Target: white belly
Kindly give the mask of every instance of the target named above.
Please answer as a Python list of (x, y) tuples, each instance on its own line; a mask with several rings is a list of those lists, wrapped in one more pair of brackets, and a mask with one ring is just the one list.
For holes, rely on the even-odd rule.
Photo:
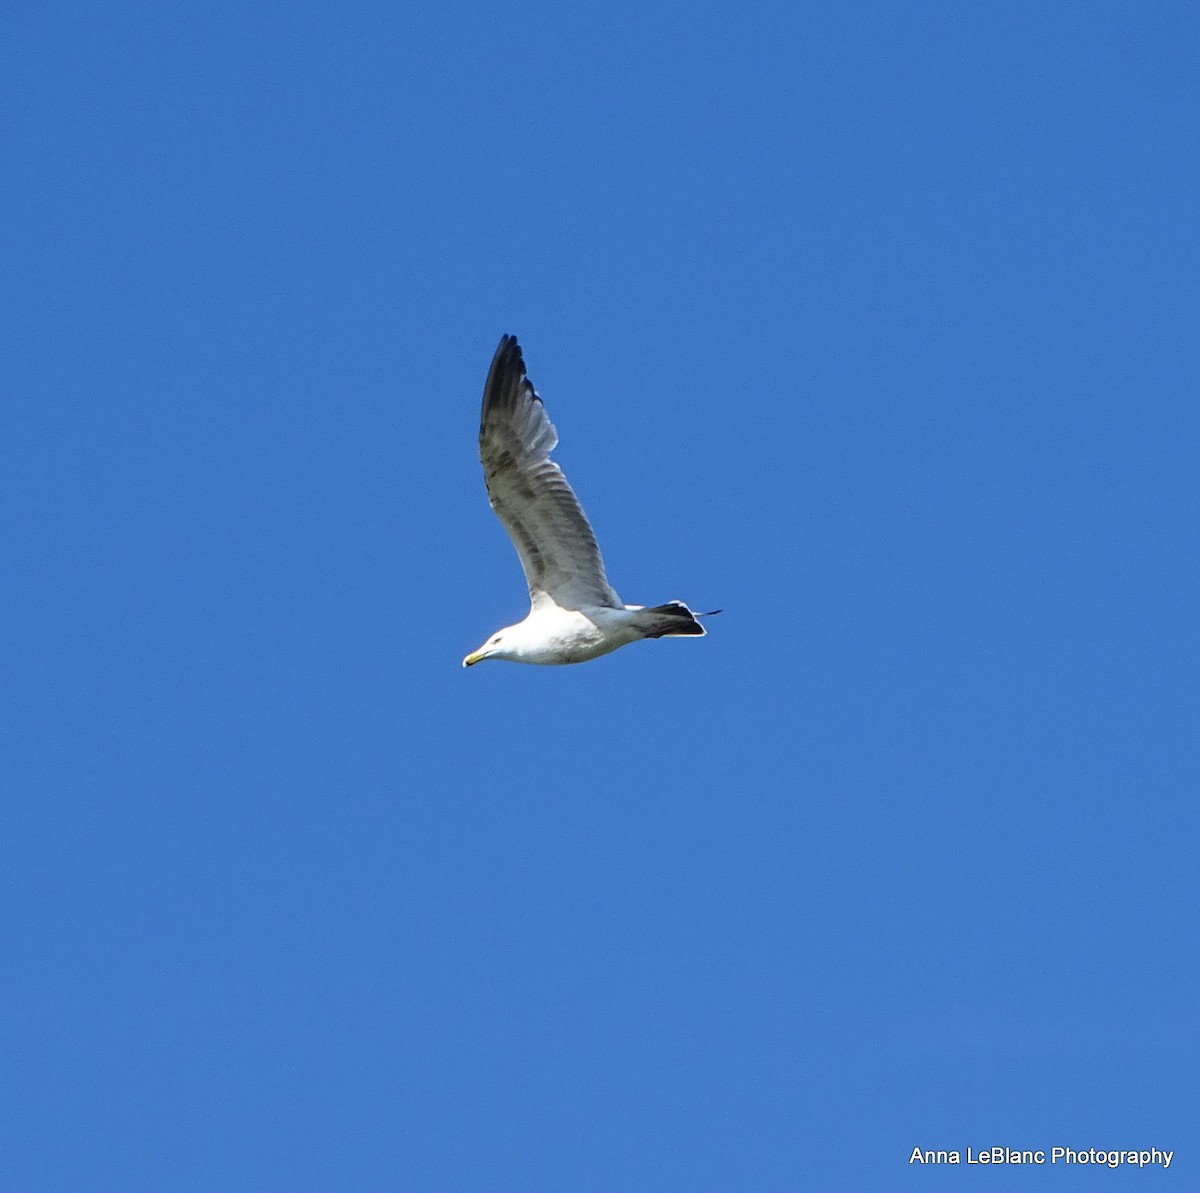
[(533, 611), (522, 625), (528, 634), (528, 641), (521, 651), (521, 661), (535, 664), (558, 665), (583, 662), (602, 656), (641, 638), (641, 634), (630, 624), (627, 612), (622, 609), (567, 610), (552, 606)]

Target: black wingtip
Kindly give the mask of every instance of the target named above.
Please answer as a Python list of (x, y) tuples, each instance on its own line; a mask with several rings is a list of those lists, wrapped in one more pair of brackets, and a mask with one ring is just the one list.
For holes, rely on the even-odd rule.
[(510, 405), (518, 400), (520, 394), (533, 392), (528, 379), (521, 349), (516, 337), (506, 333), (501, 339), (490, 366), (484, 388), (482, 407), (485, 412), (492, 404)]
[(516, 336), (511, 334), (506, 334), (502, 336), (494, 357), (494, 362), (498, 362), (503, 358), (507, 362), (514, 359), (523, 370), (523, 362), (522, 351)]

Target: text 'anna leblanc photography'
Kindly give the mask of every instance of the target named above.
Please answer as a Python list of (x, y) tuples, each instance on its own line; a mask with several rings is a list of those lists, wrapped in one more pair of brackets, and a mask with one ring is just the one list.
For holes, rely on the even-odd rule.
[(918, 1146), (913, 1148), (909, 1158), (909, 1164), (1028, 1165), (1091, 1165), (1115, 1168), (1126, 1166), (1170, 1168), (1175, 1151), (1155, 1148), (1134, 1150), (1089, 1148), (1079, 1149), (1063, 1146), (1055, 1146), (1049, 1149), (1017, 1149), (999, 1146), (976, 1150), (968, 1146), (963, 1153), (956, 1149), (923, 1149)]

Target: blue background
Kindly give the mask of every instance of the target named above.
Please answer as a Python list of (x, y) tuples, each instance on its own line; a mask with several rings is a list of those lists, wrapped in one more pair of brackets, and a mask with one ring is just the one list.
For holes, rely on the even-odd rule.
[[(3, 753), (0, 1185), (13, 1190), (783, 1191), (982, 1187), (986, 1170), (909, 1167), (911, 1148), (1174, 1148), (1170, 1173), (1007, 1170), (989, 1188), (1192, 1186), (1197, 1169), (1198, 489), (1196, 7), (1182, 3), (675, 5), (134, 3), (13, 6), (2, 19), (3, 183)], [(479, 394), (499, 334), (513, 331), (563, 439), (557, 455), (584, 502), (624, 599), (726, 608), (706, 639), (641, 644), (580, 668), (459, 667), (461, 656), (526, 610), (518, 561), (486, 503), (475, 447)]]

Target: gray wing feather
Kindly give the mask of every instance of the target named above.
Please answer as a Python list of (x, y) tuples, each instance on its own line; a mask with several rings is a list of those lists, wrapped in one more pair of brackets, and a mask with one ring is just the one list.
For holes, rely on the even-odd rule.
[(515, 545), (523, 567), (534, 607), (547, 598), (563, 608), (590, 606), (624, 607), (606, 579), (603, 563), (591, 526), (561, 469), (549, 457), (559, 438), (527, 374), (517, 338), (505, 335), (496, 351), (484, 389), (480, 431), (480, 453), (490, 503)]

